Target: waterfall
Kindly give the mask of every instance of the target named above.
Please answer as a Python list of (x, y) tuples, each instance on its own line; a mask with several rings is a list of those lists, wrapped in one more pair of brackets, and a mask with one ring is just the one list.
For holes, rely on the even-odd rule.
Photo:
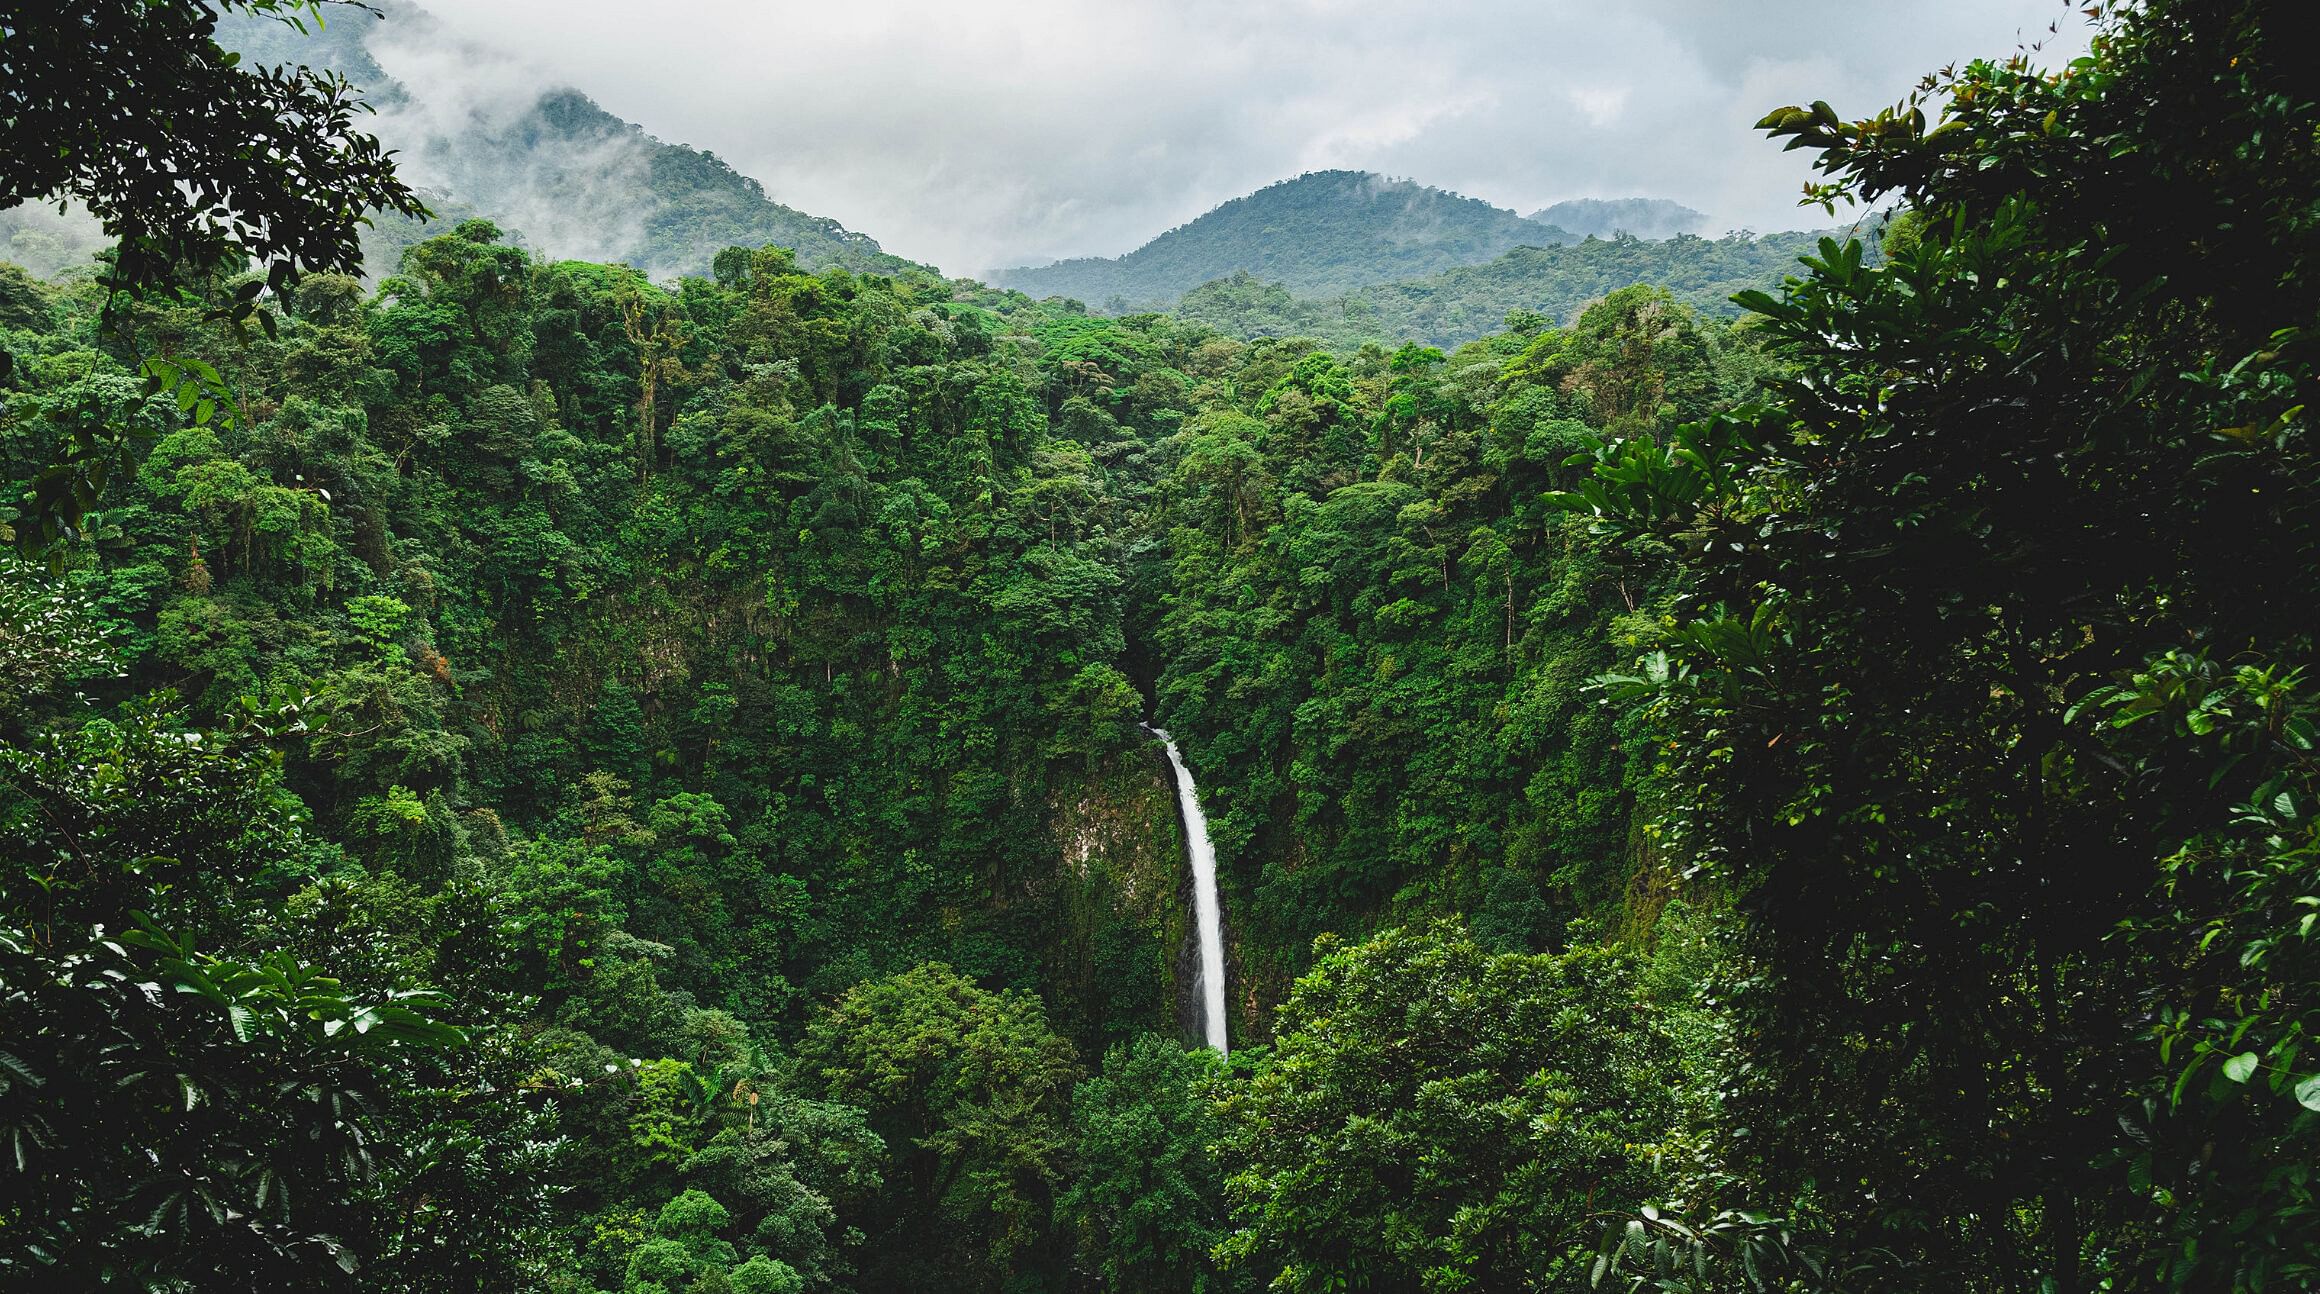
[(1145, 725), (1147, 731), (1162, 743), (1174, 772), (1193, 885), (1195, 915), (1198, 927), (1200, 960), (1197, 982), (1206, 1045), (1220, 1053), (1227, 1052), (1224, 952), (1214, 853), (1193, 778), (1179, 750), (1167, 731)]

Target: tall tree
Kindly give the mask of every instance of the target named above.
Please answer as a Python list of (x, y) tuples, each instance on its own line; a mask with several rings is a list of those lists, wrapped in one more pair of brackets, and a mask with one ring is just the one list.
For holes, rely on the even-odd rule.
[(1223, 1237), (1221, 1173), (1212, 1150), (1220, 1133), (1212, 1099), (1224, 1076), (1224, 1058), (1205, 1048), (1189, 1050), (1175, 1039), (1145, 1033), (1106, 1052), (1101, 1073), (1079, 1084), (1074, 1093), (1075, 1176), (1057, 1211), (1075, 1229), (1082, 1266), (1108, 1290), (1126, 1294), (1216, 1294), (1242, 1287), (1217, 1270), (1211, 1252)]
[[(1041, 1251), (1070, 1142), (1063, 1120), (1074, 1072), (1072, 1048), (1049, 1028), (1037, 998), (1017, 992), (988, 993), (939, 962), (856, 987), (813, 1024), (797, 1050), (804, 1081), (829, 1098), (863, 1107), (895, 1158), (889, 1211), (872, 1243), (878, 1261), (866, 1275), (885, 1283), (939, 1276), (956, 1288), (997, 1289), (1050, 1257)], [(934, 1245), (914, 1239), (932, 1230), (944, 1238)]]
[[(104, 274), (108, 288), (142, 298), (214, 270), (237, 273), (254, 260), (264, 272), (217, 307), (219, 317), (275, 325), (256, 305), (262, 290), (284, 291), (304, 273), (360, 268), (359, 232), (372, 210), (427, 214), (376, 138), (356, 128), (356, 114), (368, 110), (342, 76), (308, 67), (248, 67), (215, 38), (220, 15), (234, 11), (273, 17), (297, 27), (324, 22), (325, 0), (111, 0), (65, 5), (10, 2), (0, 16), (0, 211), (29, 202), (79, 201), (118, 242)], [(19, 544), (38, 548), (74, 532), (121, 457), (122, 431), (116, 428), (66, 442), (26, 494), (11, 527)], [(147, 366), (155, 381), (187, 392), (186, 407), (213, 408), (226, 393), (213, 367), (164, 360)], [(0, 348), (0, 382), (8, 376), (10, 356)]]
[(360, 228), (374, 208), (415, 216), (425, 211), (376, 139), (356, 128), (355, 115), (368, 110), (342, 76), (308, 67), (247, 67), (215, 39), (221, 13), (243, 11), (299, 26), (324, 22), (325, 0), (104, 0), (67, 6), (11, 3), (0, 14), (0, 114), (8, 129), (0, 142), (0, 210), (27, 202), (69, 198), (85, 205), (121, 244), (108, 275), (123, 290), (143, 293), (183, 271), (205, 269), (237, 256), (262, 262), (277, 290), (304, 272), (358, 269)]
[(1673, 1128), (1672, 1051), (1655, 1007), (1638, 992), (1635, 965), (1622, 954), (1594, 947), (1559, 955), (1490, 954), (1455, 924), (1395, 931), (1351, 947), (1324, 939), (1321, 958), (1282, 1008), (1278, 1040), (1247, 1081), (1222, 1101), (1233, 1230), (1219, 1251), (1276, 1290), (1490, 1291), (1573, 1287), (1592, 1261), (1599, 1211), (1634, 1207), (1660, 1188), (1653, 1151)]
[(1767, 410), (1600, 447), (1595, 479), (1569, 500), (1629, 535), (1655, 534), (1694, 554), (1685, 612), (1622, 689), (1662, 721), (1679, 843), (1739, 894), (1745, 956), (1727, 1161), (1761, 1197), (1818, 1213), (1879, 1289), (2298, 1288), (2319, 1269), (2311, 1162), (2320, 1128), (2312, 1035), (2320, 977), (2292, 892), (2309, 894), (2316, 801), (2310, 687), (2320, 568), (2320, 468), (2305, 412), (2319, 332), (2320, 103), (2312, 87), (2313, 31), (2270, 4), (2153, 0), (2110, 10), (2086, 59), (2046, 72), (2022, 56), (1947, 73), (1922, 98), (1856, 122), (1820, 104), (1772, 113), (1764, 128), (1816, 153), (1823, 199), (1900, 203), (1918, 226), (1882, 269), (1832, 241), (1782, 296), (1743, 296), (1802, 372)]

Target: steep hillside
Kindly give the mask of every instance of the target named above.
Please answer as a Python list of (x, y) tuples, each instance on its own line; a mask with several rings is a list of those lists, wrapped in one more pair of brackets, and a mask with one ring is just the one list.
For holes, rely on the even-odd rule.
[(1572, 242), (1570, 235), (1473, 198), (1362, 171), (1310, 172), (1229, 202), (1119, 258), (1076, 258), (1047, 266), (1001, 270), (994, 281), (1036, 297), (1063, 296), (1106, 307), (1164, 305), (1202, 283), (1243, 271), (1301, 293), (1322, 295), (1488, 261), (1516, 247)]
[(1731, 295), (1749, 288), (1774, 289), (1815, 245), (1820, 233), (1794, 232), (1709, 240), (1683, 235), (1655, 243), (1627, 237), (1546, 248), (1518, 248), (1487, 264), (1457, 267), (1425, 278), (1371, 286), (1327, 297), (1300, 297), (1287, 286), (1242, 273), (1205, 284), (1184, 295), (1177, 313), (1232, 335), (1248, 337), (1315, 337), (1343, 349), (1373, 341), (1390, 346), (1414, 339), (1447, 349), (1499, 330), (1514, 311), (1534, 312), (1552, 321), (1568, 321), (1587, 304), (1633, 283), (1664, 285), (1680, 301), (1710, 316), (1737, 316)]
[[(2320, 771), (2319, 103), (2310, 26), (2267, 0), (2130, 0), (2072, 36), (1934, 72), (1900, 109), (1850, 123), (1820, 98), (1760, 118), (1858, 219), (1835, 236), (1588, 238), (1386, 283), (1315, 289), (1241, 270), (1188, 291), (1185, 313), (1113, 313), (932, 274), (808, 271), (782, 246), (718, 251), (711, 276), (666, 284), (578, 249), (724, 236), (755, 191), (485, 54), (343, 22), (421, 164), (505, 202), (550, 257), (468, 218), (364, 285), (356, 210), (417, 208), (330, 83), (222, 48), (216, 9), (341, 16), (362, 0), (102, 0), (11, 6), (0, 26), (0, 203), (91, 208), (128, 235), (108, 277), (0, 272), (0, 1288), (336, 1294), (1478, 1294), (1644, 1288), (1688, 1294), (2279, 1294), (2320, 1289)], [(1325, 5), (1234, 28), (1111, 21), (1083, 45), (1065, 15), (971, 13), (969, 38), (801, 4), (756, 42), (738, 20), (662, 24), (773, 79), (786, 52), (838, 73), (813, 99), (894, 139), (912, 92), (1031, 98), (969, 128), (1006, 156), (1069, 163), (1050, 131), (1118, 158), (1102, 95), (1191, 126), (1171, 97), (1267, 89), (1290, 125), (1348, 120), (1334, 87), (1471, 67), (1435, 28), (1521, 55), (1586, 30), (1416, 23), (1345, 42)], [(679, 93), (728, 94), (743, 77), (608, 39), (579, 4), (542, 9), (534, 40), (594, 41)], [(1909, 32), (1871, 25), (1848, 51), (1769, 11), (1739, 21), (1798, 66), (1871, 69)], [(1714, 126), (1720, 93), (1623, 126), (1713, 170), (1745, 119)], [(0, 249), (56, 263), (80, 236), (70, 217), (0, 226)], [(1606, 126), (1627, 100), (1591, 68), (1536, 85)], [(1673, 83), (1731, 28), (1628, 45)], [(1323, 231), (1256, 212), (1243, 247), (1309, 252)], [(1443, 235), (1464, 200), (1420, 193), (1385, 225)], [(1158, 84), (1100, 62), (1119, 50), (1160, 63)], [(737, 102), (795, 142), (814, 126)]]
[(1559, 202), (1530, 215), (1531, 220), (1556, 226), (1577, 235), (1610, 238), (1622, 233), (1643, 239), (1664, 239), (1682, 234), (1699, 235), (1707, 229), (1709, 219), (1705, 214), (1669, 200), (1649, 198), (1581, 199)]
[(51, 279), (66, 270), (87, 264), (95, 254), (110, 244), (97, 220), (76, 206), (61, 212), (49, 206), (29, 204), (0, 211), (0, 261), (20, 266), (39, 279)]
[(332, 9), (323, 30), (305, 36), (279, 22), (241, 15), (221, 24), (221, 34), (253, 61), (328, 66), (350, 78), (378, 110), (375, 131), (403, 157), (404, 172), (443, 218), (430, 227), (385, 218), (365, 244), (373, 276), (390, 272), (403, 247), (472, 215), (489, 218), (551, 256), (632, 264), (657, 277), (707, 274), (716, 251), (728, 246), (785, 245), (809, 269), (832, 265), (891, 273), (914, 265), (832, 219), (808, 215), (770, 199), (760, 184), (710, 153), (659, 140), (574, 89), (541, 83), (534, 72), (502, 56), (464, 45), (415, 5), (390, 2), (379, 17), (354, 9)]

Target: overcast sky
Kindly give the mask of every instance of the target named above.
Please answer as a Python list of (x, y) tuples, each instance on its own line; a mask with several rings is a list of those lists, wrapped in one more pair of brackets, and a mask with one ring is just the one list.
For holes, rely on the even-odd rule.
[(1526, 213), (1565, 197), (1661, 196), (1707, 211), (1713, 228), (1778, 229), (1823, 224), (1793, 205), (1807, 170), (1749, 129), (1768, 108), (1821, 97), (1851, 115), (1897, 100), (1935, 67), (2047, 40), (2046, 62), (2083, 50), (2085, 35), (2062, 0), (1165, 0), (695, 0), (683, 5), (616, 0), (422, 0), (458, 35), (513, 52), (662, 138), (714, 151), (790, 205), (877, 237), (888, 249), (962, 274), (1074, 255), (1117, 255), (1229, 198), (1306, 170), (1343, 167), (1413, 178)]

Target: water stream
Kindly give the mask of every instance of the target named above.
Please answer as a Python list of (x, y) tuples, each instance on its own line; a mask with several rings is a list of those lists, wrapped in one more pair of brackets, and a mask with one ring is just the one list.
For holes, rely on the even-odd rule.
[(1191, 872), (1199, 940), (1199, 969), (1196, 983), (1206, 1044), (1219, 1053), (1227, 1052), (1224, 952), (1214, 853), (1192, 775), (1168, 731), (1146, 726), (1148, 732), (1162, 743), (1174, 771)]

